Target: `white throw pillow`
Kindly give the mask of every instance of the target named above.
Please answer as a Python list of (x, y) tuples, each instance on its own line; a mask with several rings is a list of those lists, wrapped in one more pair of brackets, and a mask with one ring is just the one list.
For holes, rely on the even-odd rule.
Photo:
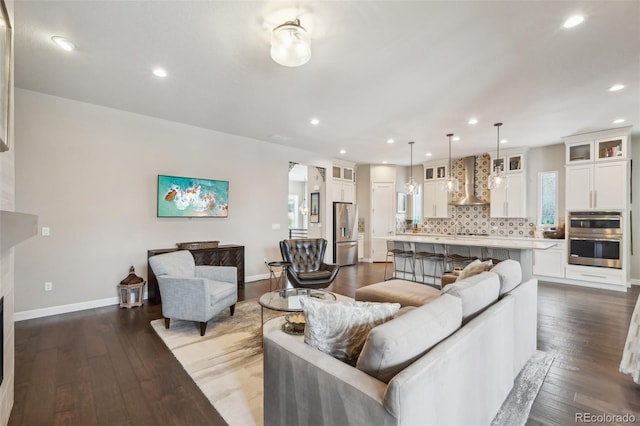
[(328, 301), (306, 297), (299, 300), (306, 317), (305, 336), (305, 343), (348, 364), (355, 365), (368, 334), (372, 328), (393, 318), (400, 308), (400, 303), (389, 303), (333, 301)]

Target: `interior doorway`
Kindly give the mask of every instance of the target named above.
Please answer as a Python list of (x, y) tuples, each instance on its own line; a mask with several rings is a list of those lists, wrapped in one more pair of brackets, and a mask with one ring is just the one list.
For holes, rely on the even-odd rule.
[(299, 164), (295, 164), (289, 169), (288, 204), (287, 210), (288, 214), (288, 228), (289, 238), (307, 238), (309, 233), (309, 201), (308, 196), (309, 192), (308, 181), (308, 166)]

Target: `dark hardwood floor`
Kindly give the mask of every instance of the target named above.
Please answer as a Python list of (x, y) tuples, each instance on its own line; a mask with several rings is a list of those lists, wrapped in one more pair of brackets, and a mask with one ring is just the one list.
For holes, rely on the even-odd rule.
[[(161, 317), (159, 305), (148, 305), (130, 310), (108, 307), (20, 322), (15, 325), (16, 355), (15, 402), (9, 425), (224, 425), (224, 422), (149, 325), (150, 321)], [(632, 413), (640, 425), (640, 386), (633, 383), (630, 377), (617, 372), (631, 314), (640, 289), (634, 286), (627, 294), (545, 283), (539, 285), (538, 348), (558, 355), (532, 408), (529, 424), (574, 425), (576, 413), (588, 412), (595, 415)], [(362, 264), (342, 268), (336, 281), (329, 289), (352, 298), (357, 288), (382, 280), (384, 264)], [(239, 293), (240, 300), (256, 298), (269, 289), (267, 280), (247, 283)]]

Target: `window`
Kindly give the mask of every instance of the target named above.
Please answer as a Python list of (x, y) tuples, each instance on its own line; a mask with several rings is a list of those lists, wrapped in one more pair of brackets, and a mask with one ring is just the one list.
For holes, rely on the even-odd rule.
[(548, 172), (540, 172), (538, 182), (539, 193), (538, 204), (538, 224), (543, 225), (556, 226), (558, 223), (558, 211), (557, 213), (558, 198), (557, 189), (558, 171), (550, 171)]

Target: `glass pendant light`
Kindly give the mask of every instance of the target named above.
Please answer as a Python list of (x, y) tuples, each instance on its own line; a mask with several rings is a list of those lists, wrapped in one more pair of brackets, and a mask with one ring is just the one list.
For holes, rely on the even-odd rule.
[(303, 65), (308, 62), (311, 56), (310, 41), (310, 37), (305, 28), (300, 25), (299, 18), (292, 21), (288, 21), (274, 29), (271, 36), (271, 57), (278, 64), (289, 67), (295, 67)]
[(413, 144), (416, 143), (412, 141), (407, 143), (410, 145), (411, 150), (410, 165), (410, 176), (408, 181), (405, 185), (405, 190), (406, 194), (413, 194), (417, 188), (417, 184), (414, 180), (412, 176), (412, 172), (413, 168), (412, 163), (412, 152)]
[(495, 159), (493, 163), (494, 165), (493, 169), (491, 173), (488, 178), (488, 188), (491, 190), (499, 188), (505, 184), (505, 180), (503, 168), (503, 163), (500, 159), (499, 154), (499, 149), (500, 141), (499, 130), (503, 123), (495, 123), (494, 125), (497, 130), (497, 150)]
[(443, 190), (451, 193), (459, 191), (459, 180), (451, 175), (452, 170), (451, 163), (452, 165), (451, 156), (451, 139), (453, 135), (452, 133), (447, 134), (449, 146), (448, 169), (448, 175), (446, 180), (445, 180), (442, 188)]

